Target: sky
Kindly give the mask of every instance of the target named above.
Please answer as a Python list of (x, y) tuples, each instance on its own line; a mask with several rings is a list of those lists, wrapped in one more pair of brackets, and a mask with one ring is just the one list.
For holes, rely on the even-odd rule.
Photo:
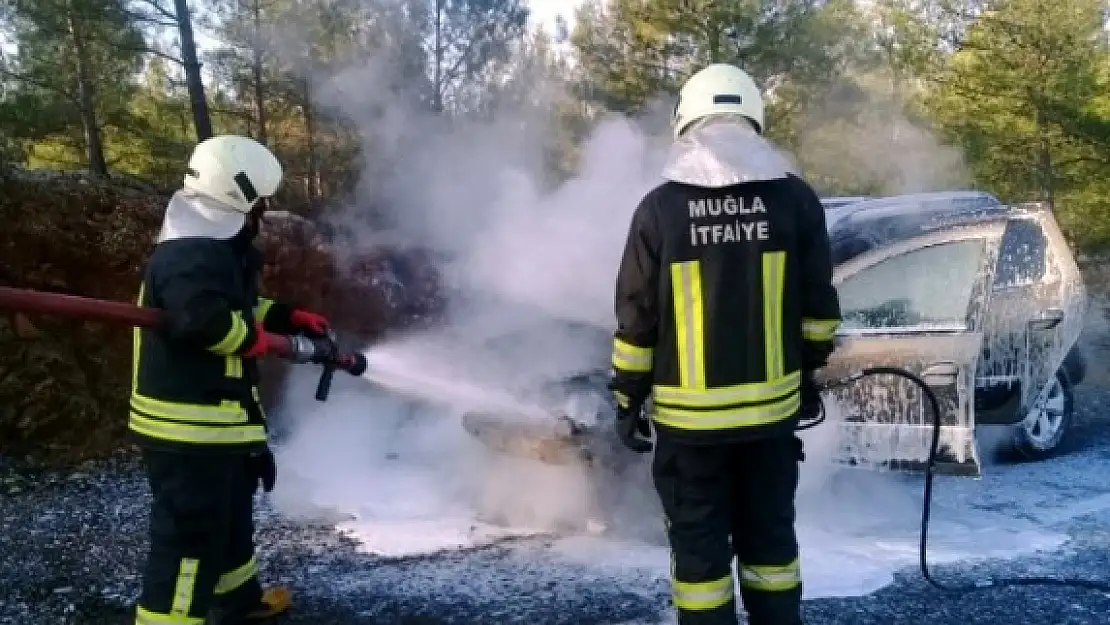
[(531, 8), (533, 25), (542, 25), (548, 33), (553, 33), (555, 17), (561, 14), (571, 28), (574, 23), (574, 12), (577, 6), (581, 4), (580, 0), (531, 0), (527, 3)]

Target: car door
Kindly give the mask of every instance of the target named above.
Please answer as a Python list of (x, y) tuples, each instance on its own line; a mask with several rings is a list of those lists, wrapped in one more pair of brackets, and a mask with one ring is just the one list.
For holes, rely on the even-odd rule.
[(983, 323), (987, 338), (984, 342), (976, 378), (977, 394), (976, 405), (980, 423), (1011, 423), (1027, 410), (1036, 392), (1045, 385), (1052, 373), (1043, 363), (1046, 349), (1054, 342), (1059, 320), (1048, 319), (1039, 325), (1033, 321), (1040, 314), (1054, 315), (1054, 310), (1061, 310), (1053, 295), (1053, 283), (1059, 280), (1049, 275), (1047, 239), (1039, 222), (1029, 215), (1008, 219), (1001, 242), (994, 278), (991, 288), (991, 305)]
[[(1030, 295), (1023, 326), (1026, 332), (1027, 356), (1026, 378), (1023, 382), (1023, 410), (1028, 412), (1047, 390), (1071, 348), (1076, 344), (1083, 326), (1087, 302), (1085, 287), (1076, 262), (1050, 210), (1041, 206), (1028, 206), (1029, 221), (1037, 224), (1047, 247), (1043, 271), (1039, 271), (1040, 277), (1029, 287)], [(1033, 257), (1037, 268), (1042, 259)]]
[[(904, 368), (927, 380), (942, 405), (941, 460), (938, 470), (978, 476), (981, 466), (974, 437), (975, 418), (973, 405), (975, 372), (982, 345), (982, 323), (1003, 223), (989, 223), (947, 228), (868, 252), (837, 267), (835, 276), (843, 318), (837, 348), (820, 377), (828, 379), (842, 377), (872, 366), (886, 365)], [(928, 454), (933, 418), (921, 391), (909, 381), (889, 375), (868, 377), (833, 391), (839, 411), (840, 461), (850, 464), (901, 469), (921, 468)]]

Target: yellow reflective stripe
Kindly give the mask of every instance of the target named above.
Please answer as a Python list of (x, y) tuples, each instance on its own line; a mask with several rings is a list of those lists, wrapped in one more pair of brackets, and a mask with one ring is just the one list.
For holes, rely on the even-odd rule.
[(243, 377), (243, 365), (241, 357), (237, 355), (228, 355), (225, 360), (225, 377), (238, 379)]
[(629, 372), (651, 372), (653, 364), (653, 347), (640, 347), (626, 342), (618, 338), (613, 338), (612, 365), (617, 369)]
[(704, 320), (702, 296), (700, 260), (675, 262), (670, 265), (675, 317), (680, 386), (688, 388), (706, 388), (704, 353)]
[(216, 426), (194, 425), (161, 421), (130, 411), (129, 428), (136, 433), (153, 438), (174, 442), (185, 443), (218, 444), (242, 444), (266, 441), (266, 433), (262, 424), (231, 426)]
[(267, 314), (275, 302), (270, 299), (260, 297), (256, 299), (257, 303), (253, 310), (253, 316), (256, 321), (260, 322), (264, 322)]
[(219, 405), (209, 405), (169, 402), (158, 400), (135, 393), (131, 395), (130, 403), (133, 410), (155, 417), (172, 421), (187, 421), (232, 424), (246, 423), (248, 419), (247, 412), (236, 402), (227, 399)]
[[(133, 328), (133, 343), (132, 366), (132, 391), (135, 391), (138, 387), (139, 367), (142, 329), (137, 326)], [(145, 283), (141, 283), (138, 296), (136, 302), (138, 306), (142, 306), (145, 288)]]
[(665, 404), (678, 407), (701, 408), (723, 407), (738, 404), (768, 401), (779, 398), (799, 388), (801, 377), (800, 371), (795, 371), (781, 378), (766, 382), (747, 383), (729, 386), (700, 389), (687, 389), (680, 387), (660, 385), (653, 386), (653, 396), (656, 403)]
[(205, 618), (186, 617), (155, 613), (140, 606), (136, 607), (136, 614), (135, 625), (204, 625)]
[(199, 560), (191, 558), (184, 558), (180, 561), (170, 613), (171, 616), (182, 617), (188, 616), (193, 602), (194, 589)]
[(768, 591), (784, 591), (793, 589), (799, 586), (802, 582), (799, 558), (795, 558), (792, 562), (785, 565), (740, 565), (740, 582), (742, 586), (755, 590)]
[(729, 603), (734, 597), (734, 582), (731, 574), (725, 577), (713, 581), (696, 583), (692, 582), (683, 582), (672, 578), (672, 596), (675, 607), (683, 610), (702, 611), (719, 608)]
[(762, 253), (762, 276), (766, 379), (773, 380), (781, 378), (785, 372), (783, 340), (783, 311), (784, 283), (786, 263), (786, 253), (782, 251)]
[(612, 393), (618, 404), (622, 408), (629, 408), (631, 404), (630, 397), (626, 394), (615, 389)]
[(821, 319), (803, 318), (803, 339), (810, 341), (830, 341), (834, 339), (835, 333), (840, 325), (840, 321), (836, 319)]
[(252, 385), (251, 390), (253, 399), (255, 400), (256, 407), (264, 420), (266, 418), (266, 414), (264, 409), (262, 405), (262, 400), (260, 394), (259, 388)]
[(240, 312), (236, 311), (231, 311), (231, 327), (226, 335), (219, 342), (214, 345), (209, 347), (210, 351), (222, 354), (229, 354), (234, 352), (242, 345), (248, 334), (248, 327)]
[(219, 595), (228, 593), (233, 591), (241, 586), (259, 573), (259, 566), (256, 559), (253, 555), (246, 563), (230, 571), (225, 573), (219, 577), (215, 589), (215, 594)]
[(795, 392), (782, 400), (764, 404), (716, 410), (687, 410), (671, 408), (657, 404), (653, 406), (654, 420), (663, 425), (686, 430), (704, 430), (727, 429), (739, 427), (766, 425), (782, 421), (791, 417), (801, 408), (800, 392)]

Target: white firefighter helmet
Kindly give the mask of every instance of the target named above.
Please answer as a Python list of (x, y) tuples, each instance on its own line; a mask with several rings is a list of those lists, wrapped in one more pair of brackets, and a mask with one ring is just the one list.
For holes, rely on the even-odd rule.
[(675, 138), (679, 137), (692, 123), (711, 115), (728, 114), (744, 116), (756, 125), (756, 131), (762, 134), (764, 125), (764, 104), (760, 90), (752, 77), (742, 69), (729, 64), (717, 63), (708, 66), (693, 74), (682, 87), (674, 111), (672, 123)]
[(204, 140), (194, 148), (184, 180), (184, 188), (200, 195), (205, 196), (226, 204), (239, 213), (249, 213), (260, 198), (268, 198), (275, 193), (282, 179), (283, 170), (275, 155), (261, 143), (248, 137), (231, 135), (221, 135)]
[(175, 194), (168, 205), (158, 241), (195, 237), (229, 239), (241, 231), (249, 214), (260, 200), (274, 195), (281, 181), (284, 170), (272, 152), (260, 143), (248, 137), (229, 135), (221, 135), (204, 140), (196, 146), (189, 161), (182, 190)]

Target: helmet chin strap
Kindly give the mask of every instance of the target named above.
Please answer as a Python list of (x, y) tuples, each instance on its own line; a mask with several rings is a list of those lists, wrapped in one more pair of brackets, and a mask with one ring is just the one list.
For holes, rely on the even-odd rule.
[(264, 214), (269, 208), (268, 198), (263, 197), (258, 199), (247, 216), (245, 221), (244, 228), (248, 233), (250, 239), (255, 238), (260, 232)]

